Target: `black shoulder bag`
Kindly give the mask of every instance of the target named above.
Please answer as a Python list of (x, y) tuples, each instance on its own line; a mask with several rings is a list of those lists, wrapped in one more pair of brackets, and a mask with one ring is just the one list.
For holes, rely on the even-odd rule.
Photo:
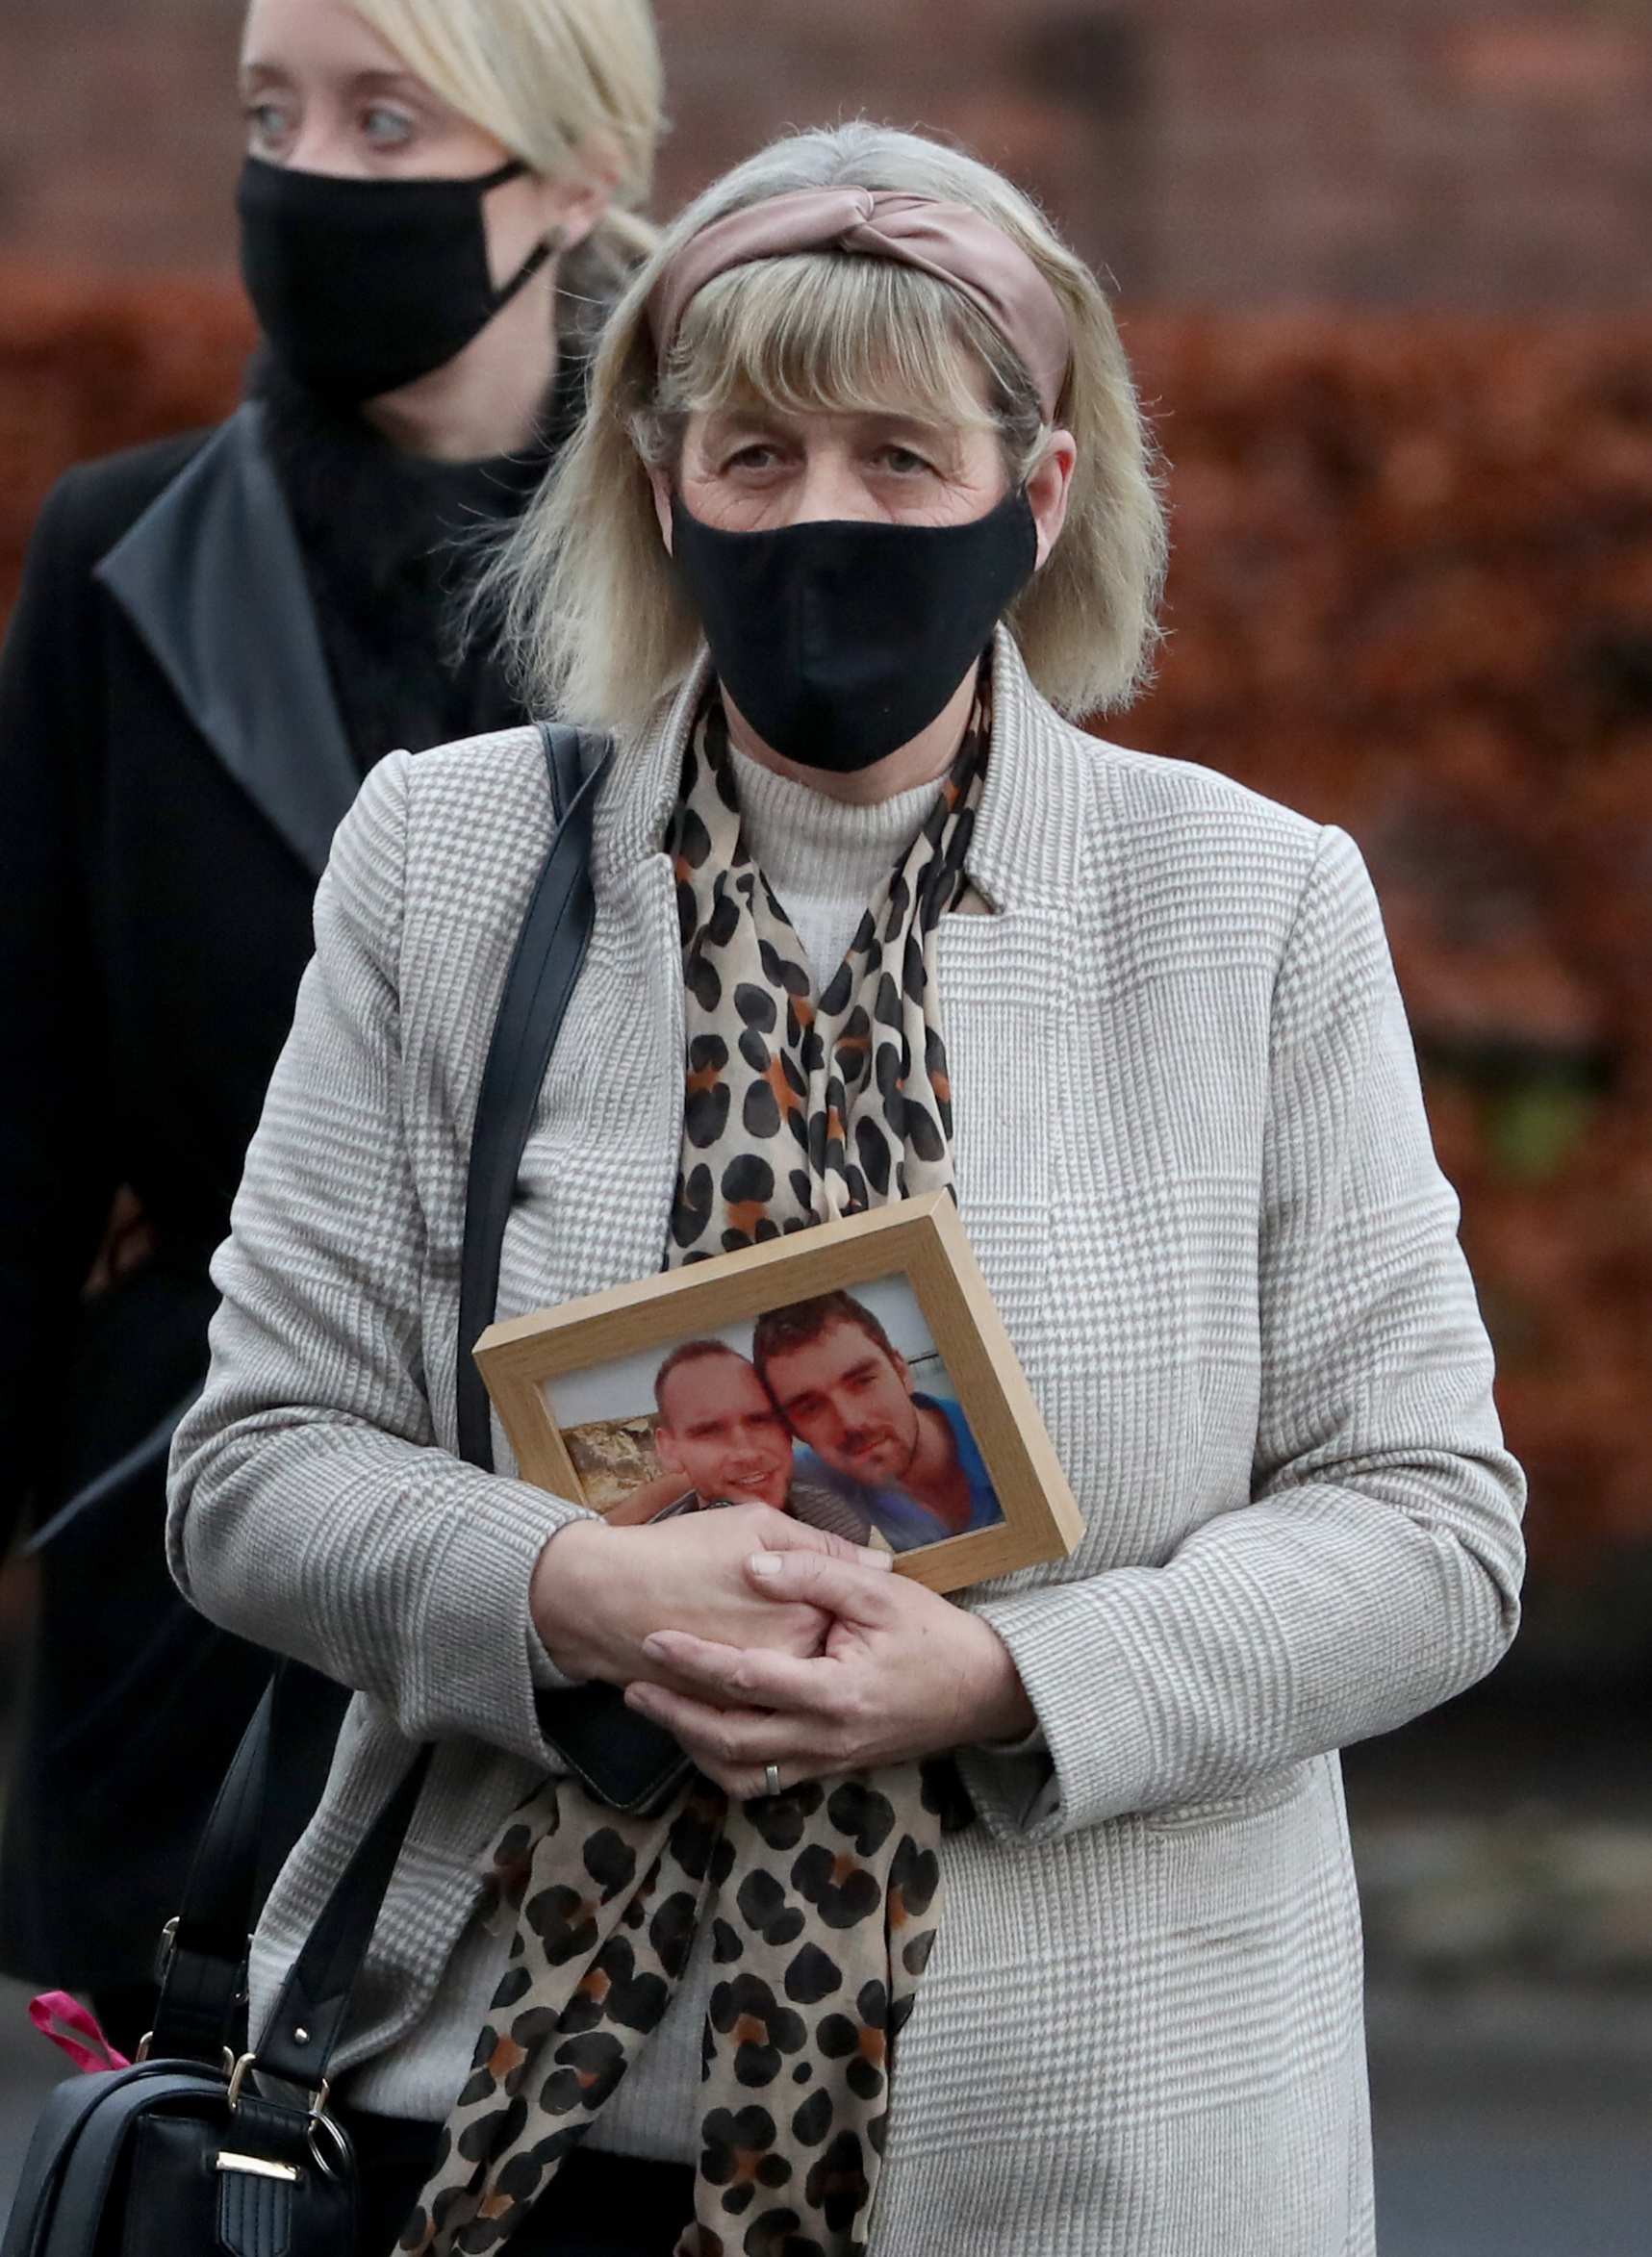
[(68, 2079), (51, 2093), (35, 2127), (0, 2257), (346, 2257), (357, 2248), (356, 2168), (346, 2132), (326, 2113), (328, 2063), (431, 1757), (422, 1749), (345, 1868), (283, 1988), (263, 2042), (238, 2059), (232, 2049), (241, 2014), (246, 1940), (256, 1905), (266, 1790), (281, 1680), (278, 1673), (248, 1727), (202, 1838), (173, 1929), (154, 2028), (136, 2066)]

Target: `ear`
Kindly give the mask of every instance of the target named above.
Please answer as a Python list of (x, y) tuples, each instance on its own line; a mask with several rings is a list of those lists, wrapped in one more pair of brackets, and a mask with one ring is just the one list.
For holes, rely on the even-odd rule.
[(1073, 473), (1077, 460), (1077, 444), (1069, 431), (1054, 430), (1037, 464), (1026, 478), (1025, 487), (1037, 533), (1037, 567), (1045, 564), (1064, 524)]
[(890, 1348), (889, 1355), (895, 1370), (902, 1384), (909, 1395), (915, 1393), (915, 1383), (908, 1362), (900, 1351)]
[(647, 472), (650, 485), (656, 517), (659, 524), (663, 543), (668, 554), (673, 553), (673, 484), (670, 472), (663, 469), (648, 468)]
[(656, 1423), (653, 1435), (654, 1450), (663, 1466), (672, 1473), (681, 1473), (682, 1467), (672, 1430)]
[(560, 248), (564, 253), (588, 238), (600, 223), (613, 203), (624, 171), (617, 148), (598, 135), (582, 144), (574, 153), (567, 172), (560, 179), (545, 181), (547, 233), (553, 228), (560, 233)]

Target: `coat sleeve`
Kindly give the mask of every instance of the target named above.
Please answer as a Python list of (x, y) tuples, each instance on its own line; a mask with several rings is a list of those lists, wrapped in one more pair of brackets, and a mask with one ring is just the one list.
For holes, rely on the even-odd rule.
[(300, 1660), (386, 1704), (409, 1738), (470, 1737), (554, 1768), (536, 1718), (528, 1585), (537, 1556), (553, 1532), (582, 1509), (518, 1480), (480, 1472), (437, 1444), (422, 1362), (422, 1218), (408, 1150), (401, 1072), (398, 959), (409, 760), (397, 753), (378, 764), (339, 833), (316, 901), (316, 948), (213, 1275), (221, 1294), (207, 1389), (174, 1439), (168, 1541), (173, 1573), (191, 1600), (222, 1626)]
[(92, 731), (89, 572), (72, 476), (53, 490), (38, 522), (0, 664), (0, 989), (5, 998), (9, 1067), (0, 1079), (0, 1549), (10, 1535), (53, 1437), (48, 1407), (59, 1394), (63, 1343), (108, 1214), (115, 1179), (101, 999), (93, 960), (87, 875), (89, 753)]
[(1270, 1771), (1402, 1723), (1475, 1683), (1501, 1656), (1517, 1627), (1523, 1480), (1504, 1448), (1491, 1394), (1492, 1359), (1456, 1232), (1458, 1205), (1435, 1160), (1411, 1041), (1372, 888), (1351, 840), (1322, 832), (1275, 983), (1258, 1229), (1258, 1311), (1261, 1381), (1250, 1504), (1203, 1524), (1167, 1561), (1015, 1594), (979, 1607), (1009, 1645), (1047, 1738), (1047, 1759), (970, 1751), (961, 1760), (982, 1815), (1004, 1839), (1040, 1839), (1133, 1811), (1243, 1793)]

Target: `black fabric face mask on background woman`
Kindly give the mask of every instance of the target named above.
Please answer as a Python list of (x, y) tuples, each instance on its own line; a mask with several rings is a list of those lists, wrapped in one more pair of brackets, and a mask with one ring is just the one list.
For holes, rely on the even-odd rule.
[(1025, 490), (1018, 489), (980, 519), (943, 527), (821, 520), (765, 531), (736, 532), (710, 527), (673, 498), (674, 565), (702, 622), (719, 680), (765, 745), (790, 761), (837, 773), (864, 769), (914, 738), (942, 712), (1006, 609), (1036, 569), (1036, 529)]
[(243, 278), (264, 333), (287, 369), (317, 393), (353, 404), (400, 388), (450, 361), (547, 261), (554, 243), (542, 241), (503, 288), (495, 289), (489, 270), (483, 200), (488, 190), (529, 170), (516, 159), (486, 175), (454, 180), (343, 177), (298, 171), (248, 157), (238, 189)]

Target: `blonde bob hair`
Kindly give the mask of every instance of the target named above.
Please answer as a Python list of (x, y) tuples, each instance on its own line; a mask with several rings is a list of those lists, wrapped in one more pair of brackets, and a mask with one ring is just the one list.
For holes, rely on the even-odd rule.
[(1027, 476), (1050, 437), (1028, 368), (982, 314), (944, 281), (889, 261), (827, 250), (762, 260), (721, 273), (691, 301), (665, 370), (658, 370), (646, 299), (661, 269), (697, 231), (729, 212), (796, 190), (845, 185), (966, 204), (985, 214), (1030, 254), (1067, 312), (1073, 356), (1055, 416), (1079, 448), (1065, 525), (1050, 556), (1007, 615), (1035, 683), (1060, 710), (1075, 716), (1125, 703), (1146, 674), (1165, 558), (1165, 536), (1149, 446), (1117, 332), (1099, 283), (1022, 193), (981, 163), (914, 135), (860, 123), (789, 137), (734, 168), (674, 221), (617, 304), (594, 365), (588, 418), (495, 565), (488, 591), (502, 606), (504, 641), (535, 707), (603, 726), (635, 727), (690, 668), (702, 637), (660, 538), (648, 469), (674, 467), (689, 414), (755, 398), (788, 412), (873, 412), (912, 405), (958, 425), (996, 425), (1011, 480)]
[[(583, 154), (614, 165), (619, 175), (613, 207), (590, 239), (589, 263), (618, 281), (657, 240), (656, 231), (634, 213), (648, 197), (661, 124), (662, 70), (649, 0), (351, 0), (352, 7), (436, 93), (542, 175), (556, 180), (577, 168)], [(584, 243), (565, 263), (565, 272), (579, 263)]]

